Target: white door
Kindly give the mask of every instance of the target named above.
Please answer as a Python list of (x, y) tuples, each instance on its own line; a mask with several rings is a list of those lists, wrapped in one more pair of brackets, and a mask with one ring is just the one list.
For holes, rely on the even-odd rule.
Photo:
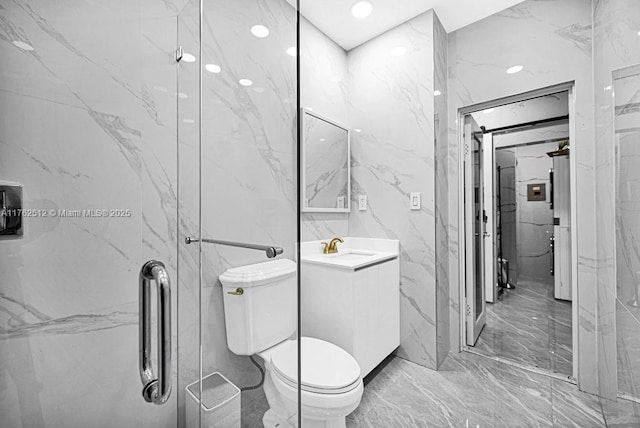
[(466, 271), (465, 294), (466, 336), (467, 345), (473, 346), (485, 324), (486, 315), (485, 308), (485, 269), (483, 261), (485, 235), (486, 231), (485, 214), (483, 208), (483, 173), (482, 169), (483, 157), (483, 140), (480, 128), (471, 116), (467, 114), (465, 118), (464, 131), (464, 145), (465, 159), (464, 163), (465, 175), (464, 197), (465, 215), (465, 265)]

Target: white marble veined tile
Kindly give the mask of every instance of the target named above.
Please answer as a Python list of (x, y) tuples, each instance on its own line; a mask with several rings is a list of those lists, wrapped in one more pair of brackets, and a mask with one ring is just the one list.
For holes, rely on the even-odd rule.
[[(637, 167), (634, 162), (637, 134), (634, 129), (638, 113), (625, 107), (637, 94), (639, 81), (637, 73), (627, 73), (626, 77), (618, 76), (617, 70), (635, 65), (640, 62), (640, 39), (637, 34), (639, 22), (640, 5), (631, 1), (597, 2), (594, 6), (594, 46), (595, 132), (598, 143), (595, 150), (596, 168), (596, 214), (598, 221), (597, 235), (598, 313), (599, 358), (602, 362), (599, 373), (600, 393), (609, 398), (615, 397), (616, 391), (623, 391), (637, 395), (633, 383), (638, 376), (637, 345), (634, 339), (640, 329), (633, 320), (636, 310), (632, 303), (635, 299), (637, 279), (637, 251), (635, 241), (638, 229), (635, 184)], [(618, 354), (617, 358), (612, 357), (617, 348)]]
[[(352, 127), (362, 129), (362, 132), (352, 134), (352, 201), (360, 193), (368, 196), (368, 211), (352, 211), (349, 221), (350, 233), (355, 236), (377, 236), (400, 240), (401, 280), (401, 346), (398, 354), (420, 364), (433, 368), (437, 367), (436, 342), (436, 303), (435, 186), (427, 184), (435, 182), (434, 87), (434, 29), (433, 12), (427, 12), (348, 52), (349, 80), (349, 120)], [(421, 191), (422, 207), (419, 211), (409, 211), (409, 193)]]

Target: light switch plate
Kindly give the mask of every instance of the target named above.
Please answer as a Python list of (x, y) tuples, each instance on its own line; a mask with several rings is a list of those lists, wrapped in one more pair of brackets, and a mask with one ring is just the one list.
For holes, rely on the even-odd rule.
[(421, 193), (419, 192), (411, 192), (410, 195), (410, 210), (420, 210), (421, 208)]
[(360, 211), (366, 211), (368, 207), (367, 204), (367, 196), (365, 195), (359, 195), (358, 198), (358, 206)]
[(338, 199), (337, 200), (336, 207), (340, 209), (344, 209), (345, 207), (345, 198), (344, 196), (340, 196), (336, 198)]

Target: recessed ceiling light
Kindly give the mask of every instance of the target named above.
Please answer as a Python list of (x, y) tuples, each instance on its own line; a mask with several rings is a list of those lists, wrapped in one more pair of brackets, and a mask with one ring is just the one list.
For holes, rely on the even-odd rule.
[(637, 35), (640, 36), (640, 31), (638, 31)]
[(216, 74), (221, 72), (221, 67), (215, 64), (210, 63), (205, 65), (205, 69), (210, 72)]
[(15, 41), (12, 42), (15, 46), (26, 51), (33, 51), (34, 49), (32, 46), (24, 42), (15, 40), (17, 41)]
[(182, 57), (181, 59), (186, 62), (191, 63), (196, 61), (196, 57), (193, 55), (189, 53), (183, 53)]
[(297, 55), (297, 50), (295, 46), (294, 46), (287, 48), (286, 53), (291, 56), (294, 57)]
[(439, 90), (435, 90), (434, 92), (434, 96), (439, 96), (443, 93)]
[(325, 138), (320, 138), (320, 141), (323, 142), (325, 141)]
[(248, 86), (246, 87), (253, 85), (253, 82), (251, 80), (247, 79), (240, 79), (239, 82), (242, 86)]
[(519, 72), (522, 71), (524, 67), (520, 65), (515, 65), (517, 66), (513, 66), (508, 69), (507, 69), (506, 73), (509, 74), (514, 74)]
[(496, 109), (492, 108), (488, 108), (490, 109), (486, 109), (482, 111), (482, 113), (487, 114), (493, 113), (492, 112)]
[(367, 17), (371, 14), (373, 9), (373, 5), (369, 1), (363, 0), (365, 1), (359, 1), (354, 4), (351, 9), (351, 12), (354, 17), (358, 19), (363, 19)]
[(394, 47), (391, 51), (391, 55), (394, 56), (398, 57), (406, 54), (407, 50), (407, 48), (403, 46), (396, 46), (398, 47)]
[(256, 37), (260, 38), (264, 38), (268, 36), (269, 34), (269, 29), (266, 27), (262, 25), (254, 25), (251, 29), (251, 33)]

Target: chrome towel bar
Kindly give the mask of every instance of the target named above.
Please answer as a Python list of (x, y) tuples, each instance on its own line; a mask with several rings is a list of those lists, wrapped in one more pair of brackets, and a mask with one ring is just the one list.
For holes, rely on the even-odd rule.
[[(167, 401), (171, 392), (171, 294), (169, 277), (163, 263), (155, 260), (151, 260), (144, 264), (139, 274), (139, 366), (140, 376), (143, 386), (142, 394), (145, 401), (160, 405)], [(151, 359), (151, 283), (152, 279), (156, 281), (157, 295), (157, 357), (159, 370), (157, 379), (154, 374)]]
[[(214, 244), (228, 246), (238, 247), (251, 249), (256, 250), (265, 251), (267, 258), (273, 258), (279, 255), (283, 254), (284, 250), (280, 247), (269, 246), (246, 243), (235, 242), (231, 241), (216, 240), (210, 239), (202, 239), (201, 242)], [(188, 244), (198, 242), (201, 240), (189, 237), (185, 237), (185, 243)]]

